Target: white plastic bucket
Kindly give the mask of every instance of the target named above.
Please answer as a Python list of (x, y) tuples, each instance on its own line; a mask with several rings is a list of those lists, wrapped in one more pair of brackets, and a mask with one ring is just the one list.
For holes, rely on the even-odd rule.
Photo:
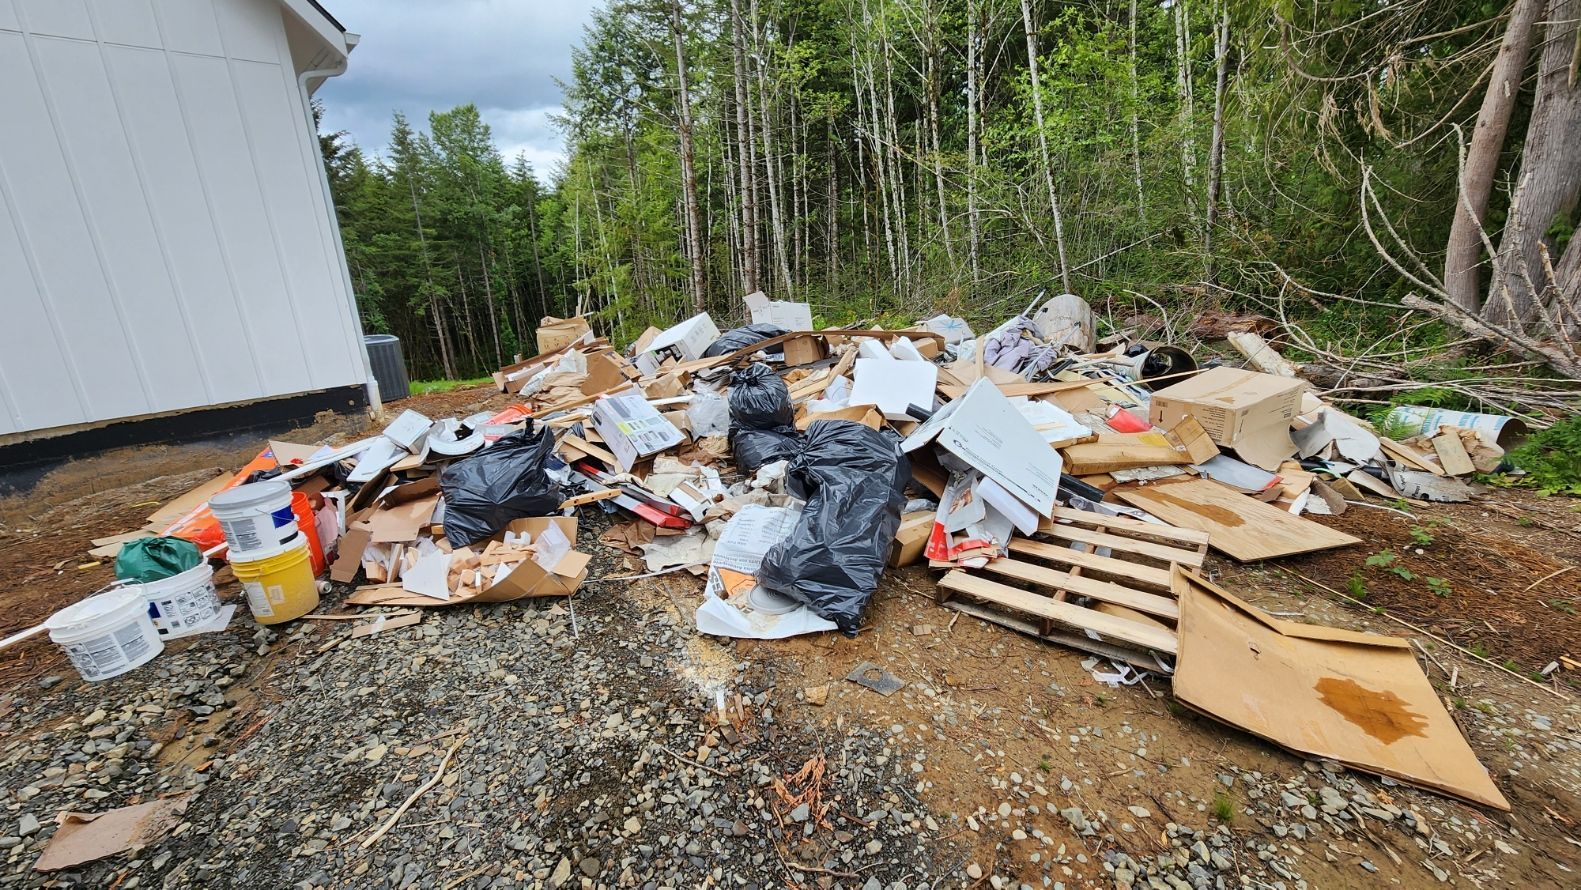
[(272, 550), (290, 541), (298, 532), (296, 517), (292, 507), (292, 489), (288, 483), (280, 480), (264, 480), (221, 491), (209, 499), (209, 507), (219, 524), (233, 556)]
[(165, 579), (135, 585), (148, 604), (148, 614), (161, 638), (177, 638), (196, 632), (211, 622), (220, 610), (220, 602), (213, 581), (213, 569), (206, 561), (191, 569)]
[(44, 623), (52, 639), (65, 653), (84, 680), (91, 682), (110, 679), (144, 664), (162, 651), (163, 644), (149, 616), (146, 602), (141, 592), (135, 588), (125, 587), (94, 595), (54, 613)]

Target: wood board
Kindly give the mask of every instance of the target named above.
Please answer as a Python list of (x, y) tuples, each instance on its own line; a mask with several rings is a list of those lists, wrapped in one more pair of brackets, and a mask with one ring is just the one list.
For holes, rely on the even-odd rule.
[(953, 570), (939, 581), (942, 595), (962, 594), (1038, 618), (1073, 627), (1079, 630), (1091, 630), (1114, 641), (1173, 655), (1177, 647), (1176, 634), (1155, 627), (1115, 617), (1046, 596), (1006, 585), (960, 570)]
[(1127, 503), (1142, 509), (1175, 526), (1209, 533), (1209, 546), (1243, 563), (1360, 543), (1360, 539), (1346, 533), (1294, 515), (1241, 494), (1235, 490), (1211, 479), (1199, 478), (1186, 481), (1163, 482), (1144, 487), (1115, 489), (1113, 493)]

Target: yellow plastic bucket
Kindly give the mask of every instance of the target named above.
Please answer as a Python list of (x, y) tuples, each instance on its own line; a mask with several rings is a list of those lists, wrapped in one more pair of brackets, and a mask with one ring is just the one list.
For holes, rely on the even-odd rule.
[(310, 554), (306, 539), (299, 534), (294, 540), (274, 548), (240, 554), (231, 563), (233, 572), (240, 581), (250, 609), (256, 621), (265, 625), (285, 622), (305, 615), (319, 605), (320, 599), (310, 560)]

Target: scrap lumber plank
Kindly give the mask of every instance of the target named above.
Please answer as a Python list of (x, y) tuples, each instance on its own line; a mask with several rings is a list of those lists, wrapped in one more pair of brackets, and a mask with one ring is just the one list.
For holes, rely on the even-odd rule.
[(1444, 469), (1430, 461), (1426, 460), (1422, 454), (1411, 448), (1386, 437), (1379, 437), (1380, 446), (1386, 451), (1402, 462), (1420, 470), (1439, 476), (1447, 475)]
[(1052, 643), (1101, 657), (1130, 664), (1142, 670), (1158, 671), (1162, 669), (1158, 659), (1146, 651), (1091, 638), (1083, 634), (1056, 629), (1046, 633), (1035, 623), (973, 601), (953, 600), (943, 606), (979, 619)]
[(1004, 606), (1040, 618), (1045, 618), (1084, 630), (1090, 630), (1113, 639), (1172, 655), (1177, 651), (1177, 637), (1173, 633), (1111, 616), (982, 578), (960, 570), (953, 570), (940, 580), (939, 585), (945, 589)]
[(1057, 523), (1049, 526), (1045, 533), (1060, 539), (1123, 551), (1153, 558), (1166, 562), (1175, 562), (1199, 568), (1203, 561), (1202, 555), (1196, 552), (1127, 537)]
[(1115, 583), (1091, 578), (1040, 565), (1007, 558), (999, 558), (989, 562), (986, 567), (987, 571), (1056, 590), (1061, 590), (1129, 608), (1141, 612), (1172, 620), (1178, 619), (1178, 605), (1172, 598), (1133, 590)]
[(1241, 562), (1247, 562), (1361, 543), (1360, 539), (1256, 500), (1211, 479), (1199, 478), (1186, 481), (1160, 483), (1145, 487), (1115, 489), (1114, 493), (1123, 500), (1177, 526), (1209, 532), (1211, 547)]
[(1166, 590), (1170, 589), (1170, 575), (1167, 569), (1154, 567), (1073, 549), (1065, 546), (1013, 537), (1009, 545), (1010, 552), (1059, 562), (1091, 571), (1125, 578), (1137, 584)]
[(1465, 448), (1458, 433), (1451, 429), (1432, 438), (1431, 442), (1440, 460), (1444, 472), (1451, 476), (1471, 475), (1476, 469)]
[(1175, 541), (1205, 550), (1209, 540), (1208, 533), (1195, 529), (1181, 528), (1144, 521), (1126, 516), (1109, 516), (1095, 512), (1055, 505), (1053, 519), (1061, 519), (1089, 527), (1102, 526), (1114, 532), (1122, 531), (1135, 535), (1156, 538), (1166, 542)]

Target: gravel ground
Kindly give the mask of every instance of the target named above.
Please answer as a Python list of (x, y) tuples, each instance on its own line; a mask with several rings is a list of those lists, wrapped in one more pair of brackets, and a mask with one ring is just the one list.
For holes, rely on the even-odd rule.
[[(918, 567), (886, 576), (860, 636), (728, 643), (696, 635), (690, 621), (702, 582), (686, 576), (587, 584), (575, 599), (427, 611), (419, 625), (351, 639), (356, 621), (298, 621), (277, 632), (254, 625), (242, 607), (227, 631), (173, 643), (152, 663), (106, 684), (82, 684), (45, 640), (7, 652), (14, 681), (0, 689), (0, 887), (810, 887), (827, 888), (1024, 887), (1575, 887), (1581, 854), (1581, 708), (1425, 640), (1424, 668), (1515, 809), (1499, 814), (1288, 753), (1178, 708), (1162, 682), (1113, 690), (1095, 683), (1078, 655), (935, 606), (930, 572)], [(191, 486), (178, 470), (209, 464), (172, 453), (153, 464), (110, 459), (71, 468), (91, 493), (19, 502), (0, 532), (2, 602), (13, 617), (102, 585), (107, 566), (78, 570), (87, 539), (131, 528), (155, 504)], [(53, 875), (32, 870), (62, 811), (93, 812), (188, 793), (177, 829), (145, 849)], [(1581, 536), (1564, 504), (1503, 501), (1440, 511), (1475, 547), (1510, 541), (1570, 564)], [(1343, 607), (1277, 568), (1240, 567), (1215, 559), (1209, 570), (1256, 605), (1292, 619), (1397, 634), (1403, 629), (1361, 609)], [(1370, 551), (1360, 548), (1297, 567), (1306, 577), (1342, 587)], [(640, 571), (594, 540), (603, 523), (591, 516), (580, 531), (597, 579)], [(1543, 622), (1545, 640), (1581, 639), (1581, 618), (1531, 608), (1498, 622)], [(888, 698), (843, 680), (857, 663), (879, 663), (907, 684)], [(1581, 596), (1573, 573), (1545, 582), (1545, 600)], [(1454, 595), (1478, 596), (1476, 560)], [(104, 467), (121, 468), (133, 482), (104, 481)], [(319, 613), (335, 612), (343, 590), (328, 595)]]

